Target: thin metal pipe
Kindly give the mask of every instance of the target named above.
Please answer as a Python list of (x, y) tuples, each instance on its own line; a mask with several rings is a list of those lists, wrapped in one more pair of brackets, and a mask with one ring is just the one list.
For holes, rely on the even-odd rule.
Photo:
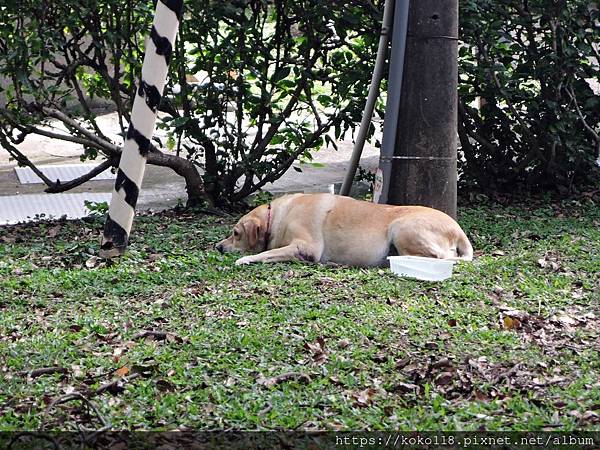
[(382, 176), (382, 186), (380, 192), (374, 192), (373, 202), (387, 204), (390, 183), (392, 164), (396, 142), (396, 138), (400, 105), (404, 67), (404, 59), (407, 39), (409, 8), (410, 0), (397, 0), (395, 5), (393, 31), (388, 82), (388, 95), (385, 113), (383, 134), (378, 174)]
[(357, 168), (361, 157), (369, 127), (371, 123), (374, 107), (379, 94), (379, 88), (382, 76), (388, 49), (389, 35), (392, 23), (395, 0), (387, 0), (385, 3), (381, 30), (374, 70), (372, 76), (369, 91), (357, 137), (355, 142), (348, 169), (340, 191), (340, 195), (349, 195)]

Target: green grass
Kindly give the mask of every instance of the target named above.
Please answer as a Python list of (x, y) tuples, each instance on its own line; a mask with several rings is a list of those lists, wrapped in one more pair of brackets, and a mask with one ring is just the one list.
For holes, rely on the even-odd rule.
[[(504, 206), (485, 204), (461, 208), (460, 221), (478, 252), (475, 262), (456, 266), (453, 278), (439, 283), (399, 279), (386, 270), (310, 265), (295, 263), (235, 267), (235, 255), (218, 255), (212, 245), (227, 234), (234, 220), (173, 212), (137, 217), (129, 251), (123, 259), (111, 264), (90, 259), (98, 250), (102, 221), (63, 222), (0, 228), (0, 430), (74, 429), (75, 423), (98, 427), (77, 401), (43, 410), (63, 395), (77, 391), (93, 402), (115, 429), (369, 429), (444, 430), (597, 429), (600, 411), (600, 206), (587, 199), (546, 206)], [(29, 377), (18, 372), (53, 366), (63, 367), (67, 372)], [(134, 336), (147, 329), (171, 333), (164, 339)], [(126, 376), (100, 395), (98, 387)]]

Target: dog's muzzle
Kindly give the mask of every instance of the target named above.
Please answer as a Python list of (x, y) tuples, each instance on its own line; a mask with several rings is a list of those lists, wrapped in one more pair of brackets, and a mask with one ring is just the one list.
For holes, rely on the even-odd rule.
[(219, 244), (216, 244), (215, 248), (222, 254), (224, 253), (224, 247), (222, 243), (217, 243)]

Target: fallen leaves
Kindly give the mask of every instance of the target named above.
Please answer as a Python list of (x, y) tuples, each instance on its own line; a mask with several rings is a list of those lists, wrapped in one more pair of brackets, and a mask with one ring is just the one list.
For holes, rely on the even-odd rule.
[(282, 275), (282, 279), (285, 280), (292, 278), (295, 276), (295, 272), (293, 270), (289, 270)]
[(312, 361), (318, 365), (324, 364), (328, 358), (328, 352), (327, 352), (324, 338), (320, 335), (314, 343), (305, 342), (304, 347), (310, 351), (312, 359)]
[(371, 405), (376, 394), (377, 390), (372, 388), (368, 388), (363, 390), (351, 393), (351, 397), (354, 401), (354, 406), (361, 407), (366, 407)]
[(506, 315), (502, 318), (502, 322), (503, 328), (508, 330), (517, 329), (521, 328), (521, 322), (519, 319), (512, 317), (508, 315)]
[(66, 374), (70, 371), (67, 368), (58, 366), (54, 366), (48, 367), (39, 368), (31, 370), (20, 371), (15, 374), (21, 376), (25, 376), (31, 378), (36, 378), (40, 376), (60, 373), (61, 374)]
[(85, 378), (85, 373), (81, 366), (77, 365), (73, 365), (71, 366), (71, 370), (72, 376), (76, 379), (81, 379)]
[(469, 393), (473, 387), (470, 378), (464, 378), (464, 369), (459, 369), (454, 361), (447, 357), (437, 357), (433, 355), (423, 360), (409, 360), (405, 359), (401, 360), (396, 363), (396, 368), (406, 377), (406, 381), (396, 383), (393, 387), (393, 391), (416, 396), (425, 393), (426, 385), (433, 386), (439, 392), (451, 398), (454, 398)]
[(521, 328), (523, 323), (529, 319), (529, 314), (525, 312), (500, 305), (499, 309), (501, 310), (500, 315), (502, 326), (503, 329), (510, 330), (517, 330)]
[(557, 312), (547, 318), (532, 314), (503, 305), (498, 305), (501, 327), (506, 330), (522, 330), (526, 335), (526, 340), (536, 340), (536, 337), (541, 337), (544, 344), (548, 344), (547, 336), (549, 332), (561, 340), (565, 337), (558, 334), (560, 330), (569, 332), (576, 327), (596, 328), (596, 332), (600, 329), (596, 315), (590, 311), (586, 311), (580, 307), (572, 306), (567, 310)]
[(120, 377), (124, 377), (128, 375), (130, 373), (130, 369), (126, 366), (123, 366), (118, 369), (117, 369), (115, 373)]
[[(65, 365), (69, 372), (20, 380), (0, 357), (0, 376), (14, 376), (9, 382), (20, 389), (0, 413), (34, 415), (55, 396), (75, 390), (98, 400), (120, 427), (159, 423), (155, 413), (164, 413), (165, 426), (177, 426), (172, 422), (202, 423), (208, 426), (274, 426), (273, 417), (310, 410), (312, 426), (346, 427), (370, 416), (392, 427), (403, 423), (402, 409), (417, 405), (427, 410), (435, 400), (448, 412), (440, 423), (451, 424), (456, 410), (471, 415), (476, 427), (495, 416), (493, 425), (507, 427), (535, 413), (549, 426), (597, 423), (600, 410), (589, 393), (600, 388), (594, 384), (593, 348), (598, 348), (598, 310), (593, 293), (600, 285), (589, 256), (576, 261), (574, 252), (562, 257), (544, 253), (556, 244), (546, 242), (547, 231), (535, 228), (543, 240), (530, 238), (522, 254), (520, 243), (492, 236), (483, 240), (486, 256), (496, 248), (492, 258), (483, 258), (460, 278), (434, 292), (416, 285), (391, 284), (377, 276), (377, 269), (363, 272), (354, 269), (289, 265), (256, 267), (248, 277), (227, 271), (225, 279), (217, 273), (217, 266), (227, 267), (227, 259), (201, 251), (179, 258), (180, 248), (148, 242), (149, 237), (136, 232), (129, 256), (109, 270), (89, 272), (103, 262), (94, 259), (96, 241), (66, 243), (64, 254), (50, 252), (11, 254), (0, 263), (0, 268), (13, 283), (12, 300), (0, 300), (0, 315), (8, 313), (7, 327), (0, 341), (34, 365)], [(25, 346), (36, 337), (33, 330), (45, 330), (39, 342), (48, 342), (55, 335), (72, 347), (58, 358), (41, 359)], [(234, 423), (230, 404), (249, 393), (258, 424), (243, 419)], [(34, 284), (34, 261), (48, 274), (48, 286)], [(160, 276), (147, 272), (153, 263), (165, 271)], [(26, 396), (35, 389), (46, 394), (35, 399)], [(54, 269), (67, 275), (62, 279), (51, 274)], [(184, 233), (205, 232), (188, 226)], [(25, 312), (10, 318), (23, 304)], [(165, 243), (184, 238), (167, 236)], [(490, 402), (484, 407), (468, 402)], [(565, 271), (571, 261), (572, 275)]]
[(338, 343), (339, 348), (343, 349), (347, 348), (350, 344), (350, 341), (347, 339), (341, 339)]
[(103, 260), (100, 257), (93, 255), (85, 261), (85, 266), (89, 269), (96, 268), (98, 265), (99, 267), (99, 262)]
[(172, 332), (166, 332), (158, 330), (145, 330), (135, 334), (131, 339), (134, 341), (144, 339), (152, 341), (153, 340), (164, 340), (171, 343), (180, 343), (185, 340), (176, 334)]
[(588, 410), (583, 413), (580, 418), (580, 423), (599, 424), (600, 424), (600, 414), (590, 410)]
[(116, 379), (103, 384), (99, 388), (95, 390), (94, 395), (99, 395), (107, 392), (113, 395), (117, 395), (121, 393), (125, 390), (125, 385), (135, 379), (140, 377), (142, 375), (139, 373), (133, 373), (133, 374)]
[(372, 356), (371, 358), (374, 362), (379, 363), (384, 363), (389, 359), (389, 355), (384, 351), (381, 351)]
[(312, 382), (312, 378), (308, 374), (297, 372), (288, 372), (272, 377), (268, 378), (260, 377), (257, 380), (257, 384), (267, 387), (272, 387), (282, 383), (290, 381), (294, 381), (305, 384), (308, 384)]
[(13, 244), (17, 242), (17, 237), (13, 235), (4, 235), (0, 236), (0, 241), (6, 244)]
[(561, 314), (554, 315), (549, 319), (550, 321), (561, 324), (567, 326), (576, 326), (579, 322), (579, 321), (568, 315), (564, 313), (559, 313)]
[(560, 256), (553, 252), (546, 252), (543, 257), (537, 260), (538, 265), (542, 268), (548, 268), (552, 271), (557, 272), (561, 270), (561, 263)]
[(52, 238), (56, 237), (59, 233), (61, 230), (62, 226), (60, 225), (56, 225), (47, 230), (46, 235), (47, 237)]
[(172, 392), (176, 389), (175, 385), (167, 380), (161, 378), (161, 379), (156, 380), (155, 385), (159, 391), (164, 392)]
[(397, 392), (399, 393), (417, 395), (419, 392), (419, 386), (415, 384), (402, 382), (399, 382), (395, 384), (393, 388), (393, 392)]
[(112, 356), (113, 362), (118, 363), (123, 355), (126, 351), (127, 349), (124, 347), (116, 347), (113, 349), (113, 353)]
[(444, 386), (449, 384), (453, 381), (455, 377), (455, 373), (451, 371), (446, 371), (439, 373), (434, 379), (434, 384), (438, 386)]

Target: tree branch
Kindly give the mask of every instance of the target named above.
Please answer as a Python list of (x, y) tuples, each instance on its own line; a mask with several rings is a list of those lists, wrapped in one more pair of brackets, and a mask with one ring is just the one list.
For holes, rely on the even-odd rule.
[[(111, 166), (117, 167), (122, 152), (122, 148), (98, 137), (92, 132), (86, 129), (78, 122), (60, 111), (49, 108), (42, 108), (42, 112), (49, 116), (61, 121), (86, 137), (72, 136), (56, 133), (30, 126), (22, 128), (27, 132), (39, 134), (49, 137), (77, 143), (96, 148), (107, 155), (108, 159), (88, 173), (76, 179), (63, 183), (59, 180), (52, 181), (31, 162), (25, 155), (12, 145), (4, 134), (0, 132), (0, 143), (19, 164), (29, 167), (48, 187), (45, 192), (52, 193), (62, 192), (80, 185), (94, 177)], [(192, 162), (180, 157), (163, 153), (154, 145), (150, 143), (149, 152), (146, 163), (170, 168), (185, 179), (188, 196), (188, 206), (196, 206), (206, 199), (212, 207), (213, 202), (207, 198), (201, 176)]]
[(291, 98), (284, 109), (280, 114), (281, 120), (276, 121), (271, 125), (262, 139), (258, 142), (253, 143), (254, 150), (250, 152), (252, 156), (258, 153), (268, 145), (273, 137), (276, 133), (283, 122), (291, 113), (298, 102), (300, 95), (305, 88), (309, 77), (306, 74), (314, 65), (318, 59), (319, 54), (316, 51), (309, 63), (308, 67), (305, 68), (305, 72), (299, 82), (294, 92), (292, 93)]
[(89, 140), (95, 144), (94, 147), (98, 148), (110, 154), (111, 155), (120, 154), (120, 148), (116, 145), (99, 137), (91, 131), (87, 130), (77, 121), (60, 111), (52, 108), (40, 107), (43, 113), (48, 116), (59, 120), (69, 126), (75, 129)]
[(234, 196), (235, 200), (241, 200), (251, 193), (261, 188), (267, 183), (275, 181), (285, 173), (298, 157), (301, 154), (314, 143), (323, 132), (325, 130), (333, 125), (334, 120), (330, 119), (327, 123), (316, 129), (308, 139), (299, 147), (281, 164), (279, 166), (277, 170), (271, 173), (257, 183), (239, 191)]
[[(461, 125), (465, 133), (491, 152), (493, 153), (497, 153), (498, 149), (486, 139), (475, 131), (469, 127), (465, 127), (460, 120), (459, 123), (459, 129)], [(458, 106), (459, 114), (462, 118), (471, 117), (461, 100), (459, 98)]]
[(44, 192), (51, 193), (58, 193), (67, 191), (80, 185), (92, 179), (110, 167), (116, 167), (120, 158), (114, 157), (104, 161), (86, 174), (75, 179), (64, 182), (57, 180), (46, 188)]
[(579, 106), (576, 98), (575, 93), (571, 85), (570, 85), (565, 88), (565, 90), (573, 102), (578, 116), (580, 119), (584, 127), (594, 138), (596, 142), (597, 157), (600, 158), (600, 136), (587, 122)]
[(493, 67), (484, 45), (479, 43), (478, 47), (489, 68), (488, 72), (500, 93), (503, 97), (518, 123), (519, 123), (524, 133), (530, 142), (530, 143), (539, 154), (540, 158), (545, 159), (543, 155), (539, 150), (539, 145), (536, 138), (533, 135), (521, 117), (519, 113), (503, 87)]
[(30, 168), (45, 184), (50, 185), (53, 183), (44, 173), (39, 170), (35, 164), (13, 145), (9, 141), (4, 133), (0, 132), (0, 143), (3, 148), (15, 159), (20, 166), (25, 166)]
[(27, 126), (22, 129), (28, 133), (37, 134), (51, 138), (79, 144), (96, 148), (97, 148), (103, 151), (104, 147), (97, 145), (97, 143), (81, 137), (52, 132), (50, 131), (31, 126)]

